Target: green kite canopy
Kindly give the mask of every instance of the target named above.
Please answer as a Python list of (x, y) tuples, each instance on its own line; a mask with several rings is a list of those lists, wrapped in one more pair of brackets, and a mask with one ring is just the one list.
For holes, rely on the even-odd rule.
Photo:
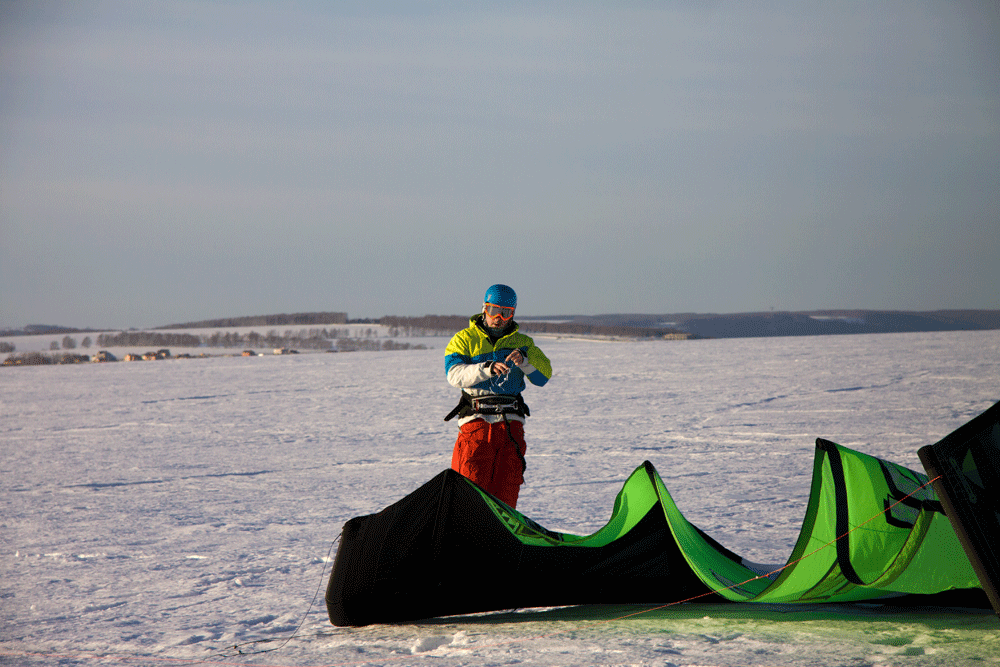
[[(799, 538), (785, 566), (766, 571), (725, 548), (683, 517), (653, 465), (647, 460), (632, 473), (617, 496), (609, 522), (597, 532), (583, 536), (550, 531), (490, 495), (451, 469), (444, 471), (412, 493), (378, 513), (352, 519), (345, 524), (325, 598), (333, 625), (362, 625), (513, 608), (606, 603), (670, 603), (695, 600), (764, 603), (835, 603), (980, 589), (980, 583), (926, 475), (820, 438), (816, 443), (811, 492)], [(978, 590), (972, 592), (977, 604), (984, 594)]]

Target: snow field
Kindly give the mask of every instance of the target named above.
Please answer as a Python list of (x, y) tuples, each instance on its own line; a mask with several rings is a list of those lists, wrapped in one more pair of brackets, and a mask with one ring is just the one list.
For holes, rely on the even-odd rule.
[[(322, 599), (332, 543), (345, 521), (398, 500), (449, 465), (456, 427), (441, 420), (458, 399), (443, 377), (443, 339), (421, 340), (430, 350), (200, 359), (0, 369), (0, 663), (14, 664), (163, 664), (181, 660), (293, 665), (375, 664), (726, 665), (767, 664), (996, 664), (1000, 632), (995, 615), (976, 612), (861, 613), (858, 607), (770, 608), (712, 605), (675, 606), (623, 619), (641, 608), (583, 607), (440, 619), (413, 624), (342, 629), (330, 626)], [(1000, 400), (1000, 332), (947, 333), (629, 343), (538, 337), (556, 372), (547, 387), (529, 387), (528, 467), (518, 509), (550, 529), (585, 534), (605, 524), (623, 480), (646, 458), (654, 463), (684, 514), (730, 549), (756, 562), (783, 563), (797, 537), (810, 485), (814, 439), (819, 436), (921, 470), (916, 453)], [(275, 652), (242, 657), (229, 647), (239, 644), (245, 653), (278, 647), (302, 622), (299, 636)], [(471, 585), (517, 585), (497, 573)]]

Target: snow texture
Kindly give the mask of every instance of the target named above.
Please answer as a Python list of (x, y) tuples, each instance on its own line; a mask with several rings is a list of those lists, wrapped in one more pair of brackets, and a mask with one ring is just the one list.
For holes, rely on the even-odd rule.
[[(429, 350), (196, 359), (0, 369), (0, 664), (242, 664), (253, 665), (929, 665), (998, 664), (1000, 624), (989, 611), (956, 609), (888, 610), (878, 605), (776, 606), (686, 604), (663, 607), (591, 606), (503, 612), (361, 628), (334, 628), (328, 621), (322, 597), (337, 537), (345, 520), (384, 508), (449, 466), (456, 426), (441, 420), (458, 399), (443, 372), (444, 338), (423, 339)], [(537, 336), (556, 373), (547, 387), (529, 387), (528, 467), (518, 509), (550, 529), (586, 535), (604, 525), (625, 477), (644, 460), (652, 460), (685, 515), (730, 549), (758, 563), (784, 563), (798, 534), (808, 493), (816, 436), (921, 470), (916, 454), (1000, 399), (1000, 331), (628, 343)], [(455, 581), (456, 586), (517, 586), (500, 572), (484, 572), (482, 581)]]

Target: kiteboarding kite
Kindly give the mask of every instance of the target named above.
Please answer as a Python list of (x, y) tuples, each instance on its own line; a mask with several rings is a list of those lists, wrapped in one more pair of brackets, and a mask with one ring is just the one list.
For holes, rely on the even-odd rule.
[(923, 447), (918, 452), (921, 461), (933, 481), (933, 485), (994, 611), (1000, 616), (1000, 510), (1000, 492), (997, 488), (1000, 477), (1000, 402), (989, 410), (958, 429), (934, 445)]
[[(617, 496), (609, 522), (597, 532), (586, 536), (552, 532), (496, 499), (451, 469), (444, 471), (407, 496), (376, 514), (353, 518), (345, 524), (326, 595), (329, 618), (336, 626), (355, 626), (515, 608), (607, 603), (671, 603), (685, 600), (784, 603), (847, 602), (967, 590), (981, 598), (989, 576), (996, 582), (996, 553), (974, 568), (963, 548), (975, 544), (973, 539), (959, 540), (927, 475), (819, 438), (816, 443), (811, 491), (799, 538), (784, 568), (761, 568), (731, 552), (684, 518), (652, 464), (646, 461), (632, 473)], [(1000, 457), (1000, 403), (965, 426), (963, 443), (975, 441), (979, 458), (990, 457), (989, 485), (981, 484), (980, 509), (985, 501), (997, 507), (997, 461)], [(987, 536), (1000, 534), (1000, 514), (992, 513), (969, 530)], [(976, 467), (971, 453), (963, 460), (966, 472)]]

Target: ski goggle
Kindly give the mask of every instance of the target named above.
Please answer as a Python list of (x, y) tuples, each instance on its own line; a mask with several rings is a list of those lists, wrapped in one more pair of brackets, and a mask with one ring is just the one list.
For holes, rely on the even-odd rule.
[(486, 303), (484, 306), (484, 312), (490, 316), (498, 316), (505, 321), (509, 320), (513, 317), (515, 308), (511, 307), (502, 306)]

